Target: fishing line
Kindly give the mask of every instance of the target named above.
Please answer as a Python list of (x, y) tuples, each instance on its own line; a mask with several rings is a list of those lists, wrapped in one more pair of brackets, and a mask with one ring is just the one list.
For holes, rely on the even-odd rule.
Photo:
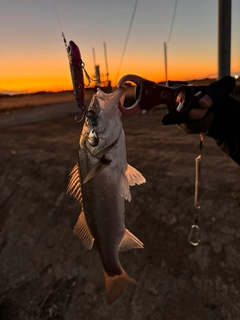
[(138, 1), (139, 0), (136, 0), (135, 3), (132, 15), (129, 26), (126, 38), (123, 49), (119, 65), (118, 71), (117, 73), (115, 82), (119, 81), (118, 80), (119, 75), (123, 60), (125, 54), (126, 48), (127, 47), (129, 38), (133, 23), (137, 7)]
[(171, 24), (171, 26), (168, 38), (166, 42), (167, 43), (169, 43), (170, 40), (172, 35), (173, 28), (175, 21), (176, 12), (177, 10), (177, 6), (178, 0), (176, 0), (175, 3), (174, 9), (173, 16)]
[(63, 31), (60, 20), (57, 10), (54, 0), (52, 0), (55, 11), (59, 25), (62, 32), (63, 32)]
[[(91, 81), (95, 81), (95, 79), (92, 79), (85, 68), (85, 65), (81, 58), (81, 54), (80, 56), (79, 59), (80, 57), (79, 65), (74, 65), (71, 60), (71, 49), (70, 45), (67, 44), (67, 41), (64, 34), (59, 15), (54, 0), (52, 0), (53, 5), (56, 15), (61, 32), (65, 47), (68, 54), (70, 65), (70, 69), (73, 85), (74, 94), (78, 105), (79, 107), (79, 98), (78, 93), (82, 95), (84, 95), (81, 88), (82, 85), (75, 79), (78, 77), (78, 81), (81, 78), (81, 73), (85, 74), (86, 79), (88, 80), (88, 84), (85, 84), (84, 77), (82, 74), (83, 80), (83, 85), (84, 87), (88, 87), (90, 85)], [(78, 50), (80, 49), (77, 46)], [(79, 53), (80, 55), (80, 50)]]
[(68, 45), (67, 47), (67, 43), (63, 30), (60, 20), (57, 10), (54, 0), (52, 0), (54, 8), (56, 15), (59, 25), (62, 35), (64, 43), (64, 44), (67, 50)]

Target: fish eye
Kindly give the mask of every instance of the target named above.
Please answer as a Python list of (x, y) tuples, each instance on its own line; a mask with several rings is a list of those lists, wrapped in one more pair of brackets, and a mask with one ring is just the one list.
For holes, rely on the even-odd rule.
[(97, 132), (95, 130), (91, 130), (88, 136), (88, 142), (92, 147), (96, 147), (98, 144), (99, 140)]

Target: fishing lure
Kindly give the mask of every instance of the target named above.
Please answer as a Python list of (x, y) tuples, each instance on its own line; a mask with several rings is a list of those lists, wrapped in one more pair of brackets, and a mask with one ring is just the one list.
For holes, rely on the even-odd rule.
[[(78, 106), (84, 115), (86, 114), (87, 110), (87, 108), (84, 102), (85, 96), (85, 87), (88, 87), (91, 81), (95, 81), (89, 75), (85, 68), (85, 64), (82, 60), (80, 50), (78, 46), (71, 40), (68, 45), (67, 42), (63, 32), (62, 33), (63, 40), (68, 54), (69, 63), (72, 81), (75, 99), (77, 103)], [(88, 80), (88, 84), (86, 85), (84, 81), (84, 73), (86, 74), (85, 75)]]
[(62, 31), (62, 34), (64, 42), (68, 55), (69, 62), (72, 81), (75, 99), (77, 103), (78, 107), (79, 107), (83, 114), (85, 114), (86, 110), (86, 106), (84, 102), (85, 94), (84, 76), (83, 74), (84, 64), (82, 60), (80, 51), (77, 45), (72, 41), (70, 41), (68, 45), (64, 35)]
[(77, 103), (78, 106), (84, 115), (86, 112), (86, 107), (84, 103), (84, 98), (85, 88), (83, 70), (84, 70), (88, 79), (90, 84), (90, 78), (85, 69), (84, 68), (84, 64), (81, 58), (81, 54), (79, 49), (77, 45), (72, 41), (70, 41), (68, 45), (61, 25), (61, 24), (60, 20), (54, 0), (52, 0), (59, 26), (62, 32), (63, 41), (68, 54), (68, 56), (72, 81), (75, 99)]

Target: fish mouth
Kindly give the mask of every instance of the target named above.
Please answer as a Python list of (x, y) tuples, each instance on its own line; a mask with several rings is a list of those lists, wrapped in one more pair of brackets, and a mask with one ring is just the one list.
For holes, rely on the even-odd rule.
[(90, 122), (91, 126), (97, 126), (97, 119), (98, 117), (94, 110), (88, 110), (85, 115), (85, 116), (88, 120)]

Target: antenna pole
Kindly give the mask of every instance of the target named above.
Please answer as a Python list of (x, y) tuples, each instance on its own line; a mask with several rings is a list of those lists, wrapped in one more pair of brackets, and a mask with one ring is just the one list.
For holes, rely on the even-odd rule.
[(225, 76), (229, 76), (230, 75), (231, 53), (231, 13), (232, 1), (230, 0), (219, 0), (218, 3), (218, 77), (219, 79)]
[(107, 83), (109, 80), (108, 76), (109, 76), (108, 70), (108, 66), (107, 53), (106, 43), (105, 42), (103, 43), (104, 47), (104, 51), (105, 59), (106, 71)]
[(166, 86), (167, 84), (168, 79), (167, 66), (167, 44), (168, 43), (164, 42), (164, 54), (165, 68), (165, 76)]
[(95, 52), (95, 48), (92, 48), (93, 59), (94, 67), (95, 69), (96, 63), (96, 59)]

